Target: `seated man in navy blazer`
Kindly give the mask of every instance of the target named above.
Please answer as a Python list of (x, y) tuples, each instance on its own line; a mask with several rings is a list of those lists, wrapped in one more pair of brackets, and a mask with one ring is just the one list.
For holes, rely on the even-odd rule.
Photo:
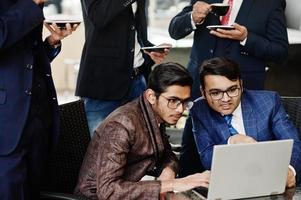
[[(210, 169), (212, 160), (213, 149), (213, 145), (224, 144), (251, 143), (259, 141), (290, 139), (294, 139), (293, 151), (288, 172), (287, 183), (287, 187), (292, 187), (296, 185), (296, 180), (300, 180), (301, 166), (301, 142), (298, 136), (297, 130), (289, 119), (282, 105), (278, 94), (271, 91), (260, 91), (243, 89), (243, 85), (238, 64), (226, 58), (214, 58), (208, 60), (203, 63), (200, 69), (200, 76), (201, 90), (203, 97), (196, 101), (190, 113), (192, 118), (194, 139), (196, 144), (201, 162), (205, 169)], [(185, 143), (184, 147), (190, 145)]]

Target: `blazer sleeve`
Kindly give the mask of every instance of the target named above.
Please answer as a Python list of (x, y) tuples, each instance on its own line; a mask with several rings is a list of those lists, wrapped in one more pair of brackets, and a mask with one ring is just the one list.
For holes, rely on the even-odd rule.
[[(131, 144), (131, 140), (127, 130), (125, 127), (118, 123), (112, 123), (104, 128), (106, 132), (105, 134), (102, 134), (102, 138), (98, 146), (98, 150), (99, 154), (97, 160), (97, 195), (99, 199), (140, 199), (144, 197), (148, 197), (150, 199), (159, 199), (159, 196), (161, 184), (160, 181), (141, 181), (135, 182), (127, 181), (123, 179), (127, 162), (127, 158)], [(128, 173), (126, 176), (130, 176)]]
[[(192, 119), (193, 131), (195, 142), (196, 143), (201, 162), (205, 169), (210, 170), (211, 168), (212, 159), (213, 153), (213, 149), (214, 145), (219, 144), (227, 144), (228, 137), (227, 139), (220, 140), (219, 138), (221, 138), (217, 136), (222, 133), (213, 132), (216, 131), (214, 127), (209, 125), (209, 121), (204, 122), (200, 120), (200, 116), (202, 112), (196, 112), (200, 109), (195, 109), (193, 108), (191, 113), (190, 114)], [(207, 125), (204, 124), (206, 123)]]
[(179, 13), (174, 17), (172, 19), (169, 25), (169, 33), (172, 38), (177, 40), (185, 37), (190, 34), (193, 30), (193, 28), (191, 23), (191, 19), (192, 5), (194, 4), (189, 4), (191, 5), (187, 6)]
[(179, 169), (178, 160), (176, 156), (172, 151), (171, 146), (168, 140), (168, 135), (167, 135), (164, 133), (162, 138), (165, 150), (163, 155), (162, 170), (167, 167), (170, 167), (177, 175), (177, 173)]
[(59, 43), (60, 45), (58, 47), (54, 48), (50, 45), (46, 39), (45, 39), (44, 43), (43, 41), (44, 48), (46, 52), (46, 54), (49, 60), (49, 62), (52, 62), (56, 56), (60, 53), (61, 49), (61, 40)]
[(248, 35), (246, 43), (244, 47), (247, 52), (256, 57), (261, 58), (264, 60), (275, 61), (282, 61), (286, 59), (288, 55), (288, 39), (286, 25), (284, 10), (285, 8), (285, 2), (282, 0), (275, 0), (273, 6), (273, 8), (266, 22), (265, 30), (265, 34), (257, 34), (250, 31)]
[(42, 9), (31, 0), (18, 0), (10, 9), (5, 12), (0, 14), (0, 51), (1, 51), (15, 44), (31, 31), (42, 23), (44, 19), (43, 13)]
[(296, 171), (297, 176), (297, 180), (301, 181), (300, 180), (301, 176), (301, 142), (296, 128), (290, 120), (288, 115), (287, 115), (283, 106), (280, 99), (279, 95), (276, 94), (274, 97), (275, 105), (273, 112), (272, 123), (272, 130), (276, 137), (276, 139), (293, 139), (294, 141), (291, 160), (289, 165), (292, 165)]

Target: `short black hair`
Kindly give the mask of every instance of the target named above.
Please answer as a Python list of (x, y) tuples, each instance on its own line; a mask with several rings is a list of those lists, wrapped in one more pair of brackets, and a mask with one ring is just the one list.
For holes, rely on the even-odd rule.
[(205, 88), (205, 85), (204, 80), (206, 75), (217, 75), (224, 76), (230, 80), (233, 81), (240, 80), (241, 78), (241, 73), (238, 64), (232, 60), (227, 58), (221, 57), (216, 57), (211, 59), (205, 60), (202, 64), (199, 69), (200, 79), (200, 83), (202, 88)]
[(148, 88), (152, 89), (156, 94), (156, 96), (160, 96), (160, 94), (165, 92), (167, 88), (168, 87), (173, 85), (186, 86), (192, 87), (193, 80), (186, 68), (181, 65), (177, 63), (171, 62), (167, 62), (169, 63), (164, 63), (157, 66), (154, 69), (150, 74), (148, 81)]

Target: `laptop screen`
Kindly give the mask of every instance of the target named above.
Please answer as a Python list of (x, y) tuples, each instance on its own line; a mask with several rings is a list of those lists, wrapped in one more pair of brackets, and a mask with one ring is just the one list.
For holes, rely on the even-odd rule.
[[(279, 140), (277, 141), (271, 141), (245, 144), (227, 145), (218, 145), (214, 146), (213, 158), (212, 159), (211, 174), (208, 195), (208, 199), (228, 199), (245, 198), (278, 194), (284, 193), (289, 163), (291, 155), (293, 140)], [(195, 191), (205, 196), (207, 196), (205, 190), (194, 189)]]

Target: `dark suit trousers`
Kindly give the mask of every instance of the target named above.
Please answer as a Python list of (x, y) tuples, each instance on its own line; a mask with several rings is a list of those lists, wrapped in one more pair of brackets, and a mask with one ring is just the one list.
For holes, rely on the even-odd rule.
[(49, 151), (49, 140), (51, 129), (51, 111), (48, 102), (48, 97), (46, 86), (41, 76), (39, 77), (36, 76), (33, 81), (34, 85), (32, 92), (32, 96), (30, 109), (26, 124), (23, 131), (21, 140), (15, 150), (8, 155), (0, 156), (0, 200), (32, 200), (39, 199), (39, 187), (43, 169), (47, 159)]

